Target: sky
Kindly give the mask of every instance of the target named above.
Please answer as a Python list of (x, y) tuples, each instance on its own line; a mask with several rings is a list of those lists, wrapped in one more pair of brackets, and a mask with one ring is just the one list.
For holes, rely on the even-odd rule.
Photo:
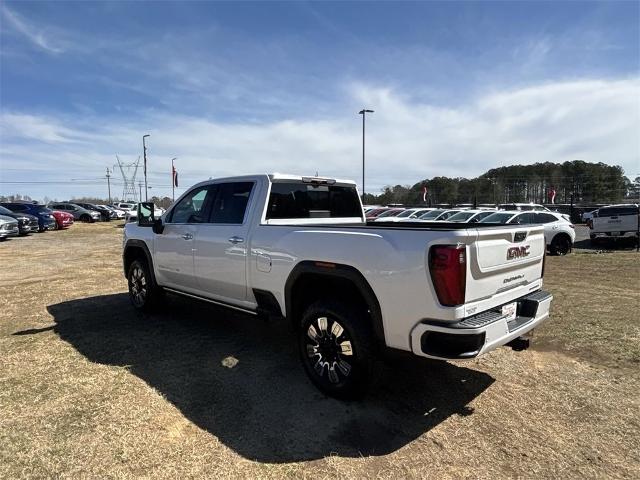
[[(353, 179), (362, 184), (362, 108), (372, 109), (366, 124), (366, 191), (377, 194), (385, 185), (410, 184), (435, 176), (472, 177), (502, 165), (579, 160), (621, 165), (630, 178), (640, 174), (640, 2), (321, 2), (177, 2), (15, 2), (0, 0), (0, 194), (26, 194), (36, 199), (64, 199), (82, 196), (107, 197), (106, 169), (114, 169), (117, 155), (127, 165), (142, 155), (142, 135), (147, 134), (149, 195), (171, 195), (171, 158), (176, 157), (181, 193), (185, 187), (205, 179), (240, 174), (277, 172)], [(122, 178), (117, 168), (112, 177), (112, 195), (122, 197)]]

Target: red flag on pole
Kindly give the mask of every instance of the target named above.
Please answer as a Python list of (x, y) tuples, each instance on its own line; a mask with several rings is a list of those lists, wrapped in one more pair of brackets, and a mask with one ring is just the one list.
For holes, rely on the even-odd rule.
[(178, 187), (178, 173), (174, 166), (172, 164), (172, 169), (173, 185), (176, 187)]
[(550, 203), (553, 204), (556, 196), (556, 190), (552, 187), (550, 191), (549, 190), (549, 195)]
[(423, 187), (423, 202), (426, 202), (428, 190), (426, 185), (424, 186)]

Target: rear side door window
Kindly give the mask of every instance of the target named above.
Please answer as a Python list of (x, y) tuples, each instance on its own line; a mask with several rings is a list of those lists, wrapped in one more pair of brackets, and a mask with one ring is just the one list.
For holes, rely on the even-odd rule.
[(534, 214), (530, 212), (526, 212), (528, 213), (523, 213), (518, 215), (513, 219), (509, 222), (512, 224), (516, 224), (523, 225), (530, 224), (534, 223)]
[(220, 224), (235, 224), (239, 225), (244, 223), (247, 208), (249, 199), (255, 182), (230, 182), (230, 183), (216, 184), (217, 190), (209, 218), (209, 223)]
[(536, 223), (540, 223), (545, 224), (554, 222), (558, 220), (556, 217), (550, 214), (546, 213), (535, 213), (536, 219), (535, 218)]

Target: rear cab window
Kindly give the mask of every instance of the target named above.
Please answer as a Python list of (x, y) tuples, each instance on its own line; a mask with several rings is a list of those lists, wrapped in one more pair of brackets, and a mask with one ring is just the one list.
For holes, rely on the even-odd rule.
[(618, 207), (605, 207), (598, 210), (598, 218), (606, 217), (619, 216), (634, 215), (638, 215), (638, 208), (631, 206), (628, 207), (624, 206)]
[(289, 220), (320, 220), (306, 223), (321, 223), (323, 219), (343, 219), (353, 222), (362, 222), (362, 209), (355, 186), (311, 183), (300, 181), (278, 181), (272, 183), (265, 214), (266, 224), (282, 224)]

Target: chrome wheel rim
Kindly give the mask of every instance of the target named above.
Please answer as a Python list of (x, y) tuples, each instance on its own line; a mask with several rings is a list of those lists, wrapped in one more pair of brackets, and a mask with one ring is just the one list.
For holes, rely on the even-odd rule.
[(138, 265), (132, 270), (129, 281), (130, 292), (133, 303), (137, 306), (142, 306), (146, 300), (147, 292), (147, 283), (145, 275), (143, 270)]
[(337, 384), (347, 379), (351, 375), (353, 351), (352, 343), (346, 331), (339, 322), (325, 317), (319, 317), (310, 323), (307, 329), (305, 337), (305, 347), (307, 358), (317, 375), (322, 378), (326, 378), (331, 384)]

